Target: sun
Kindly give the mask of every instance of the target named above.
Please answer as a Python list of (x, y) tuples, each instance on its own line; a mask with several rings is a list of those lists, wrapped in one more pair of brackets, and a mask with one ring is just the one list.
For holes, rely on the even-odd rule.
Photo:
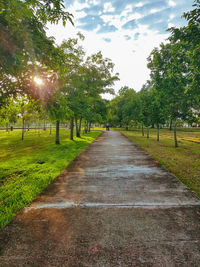
[(40, 78), (36, 76), (33, 78), (33, 79), (36, 84), (38, 85), (42, 85), (43, 84), (43, 80)]

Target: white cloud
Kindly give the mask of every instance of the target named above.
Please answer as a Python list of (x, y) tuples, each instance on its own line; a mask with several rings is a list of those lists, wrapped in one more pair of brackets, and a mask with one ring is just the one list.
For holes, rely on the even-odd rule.
[(98, 1), (97, 0), (93, 0), (92, 4), (93, 2), (93, 5), (97, 5), (98, 3)]
[(170, 14), (169, 20), (170, 18), (170, 20), (176, 17), (175, 16), (174, 14)]
[(105, 3), (104, 6), (104, 12), (114, 12), (115, 9), (114, 8), (111, 3)]
[(137, 13), (132, 14), (134, 15), (129, 16), (129, 18), (130, 20), (135, 19), (139, 19), (143, 16), (141, 14), (136, 12)]
[(176, 4), (173, 0), (169, 0), (168, 4), (169, 2), (169, 6), (173, 7), (177, 5)]
[(136, 7), (142, 7), (144, 4), (141, 2), (139, 2), (139, 3), (134, 6)]
[[(83, 46), (86, 50), (88, 54), (95, 53), (100, 50), (105, 57), (111, 58), (111, 59), (115, 65), (115, 71), (119, 72), (121, 80), (115, 84), (116, 91), (126, 85), (138, 91), (149, 77), (149, 71), (147, 68), (147, 59), (154, 47), (158, 47), (160, 43), (165, 41), (169, 33), (158, 34), (153, 27), (149, 26), (153, 18), (159, 19), (166, 18), (165, 22), (168, 23), (168, 27), (176, 26), (175, 18), (182, 15), (182, 11), (178, 13), (178, 6), (182, 6), (180, 0), (168, 0), (169, 7), (176, 7), (172, 13), (171, 8), (166, 9), (166, 13), (164, 7), (160, 9), (154, 5), (147, 11), (140, 12), (137, 8), (143, 7), (149, 1), (145, 0), (142, 0), (135, 5), (127, 5), (121, 13), (115, 13), (114, 5), (114, 1), (108, 1), (104, 4), (97, 0), (87, 1), (80, 3), (76, 0), (74, 4), (67, 10), (74, 15), (75, 28), (67, 22), (65, 29), (61, 23), (53, 26), (49, 24), (48, 36), (54, 36), (58, 45), (65, 39), (75, 37), (77, 32), (80, 31), (77, 27), (79, 24), (78, 19), (82, 17), (86, 17), (87, 13), (87, 8), (89, 9), (93, 7), (92, 5), (98, 5), (100, 11), (97, 13), (106, 12), (110, 14), (98, 15), (106, 25), (113, 25), (118, 28), (118, 31), (114, 32), (103, 33), (97, 34), (97, 31), (101, 29), (103, 25), (99, 25), (94, 31), (80, 30), (86, 37)], [(131, 29), (123, 29), (122, 25), (133, 20), (137, 21), (136, 26)], [(148, 23), (145, 25), (141, 25), (138, 20), (148, 15), (151, 16)], [(111, 42), (105, 42), (105, 40), (111, 39)], [(137, 7), (135, 12), (133, 7)], [(159, 14), (160, 10), (163, 14), (165, 15)], [(139, 38), (134, 38), (137, 34)], [(86, 10), (81, 10), (86, 7)], [(126, 35), (130, 38), (125, 38)], [(158, 23), (159, 25), (163, 23)]]
[(174, 26), (176, 25), (172, 23), (168, 23), (168, 28), (176, 27)]
[(120, 20), (120, 15), (102, 15), (100, 16), (104, 21), (105, 22), (111, 24), (118, 28), (121, 27), (122, 23)]
[(153, 8), (155, 9), (151, 9), (149, 13), (150, 14), (152, 14), (163, 10), (164, 9), (159, 9)]

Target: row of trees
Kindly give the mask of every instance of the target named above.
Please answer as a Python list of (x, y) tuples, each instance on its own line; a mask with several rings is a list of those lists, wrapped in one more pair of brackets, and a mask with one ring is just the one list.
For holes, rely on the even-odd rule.
[(198, 122), (200, 115), (200, 31), (200, 0), (196, 0), (194, 4), (195, 9), (190, 12), (184, 14), (183, 16), (188, 22), (187, 26), (180, 28), (172, 28), (168, 30), (171, 34), (166, 44), (161, 44), (159, 48), (154, 49), (148, 58), (148, 67), (151, 71), (150, 75), (151, 79), (143, 87), (140, 92), (137, 93), (132, 89), (125, 87), (119, 91), (119, 96), (112, 100), (110, 104), (109, 118), (111, 123), (115, 125), (123, 125), (127, 126), (133, 123), (138, 123), (147, 127), (147, 138), (149, 134), (149, 127), (156, 124), (158, 131), (157, 140), (159, 140), (159, 126), (165, 124), (169, 124), (174, 126), (174, 137), (175, 147), (178, 146), (176, 135), (176, 127), (178, 122), (185, 121), (189, 123)]
[[(46, 1), (32, 0), (27, 1), (15, 0), (0, 0), (0, 7), (2, 11), (0, 14), (2, 23), (1, 27), (0, 54), (0, 119), (2, 123), (12, 123), (20, 118), (24, 129), (25, 121), (30, 121), (33, 117), (38, 118), (42, 117), (56, 122), (56, 144), (59, 144), (59, 126), (61, 121), (70, 121), (71, 129), (70, 138), (73, 140), (74, 124), (76, 128), (76, 136), (80, 137), (81, 127), (84, 122), (86, 132), (90, 127), (91, 123), (97, 121), (102, 123), (106, 116), (106, 101), (100, 96), (104, 93), (113, 93), (112, 85), (118, 78), (118, 74), (113, 73), (114, 66), (110, 59), (104, 58), (100, 52), (87, 57), (85, 52), (80, 42), (84, 40), (84, 36), (80, 32), (76, 38), (71, 38), (64, 41), (60, 46), (56, 45), (53, 39), (46, 36), (45, 27), (47, 22), (56, 23), (62, 19), (64, 26), (67, 21), (73, 23), (72, 15), (64, 10), (64, 2), (61, 0), (50, 0)], [(24, 131), (22, 129), (22, 140)]]

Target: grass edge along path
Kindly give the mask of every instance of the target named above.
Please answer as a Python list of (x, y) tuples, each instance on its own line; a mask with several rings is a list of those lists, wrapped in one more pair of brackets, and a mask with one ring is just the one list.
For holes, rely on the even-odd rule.
[(195, 145), (194, 143), (188, 142), (182, 140), (180, 146), (174, 149), (173, 140), (168, 139), (162, 137), (158, 143), (155, 136), (148, 139), (140, 135), (142, 134), (137, 132), (131, 131), (126, 131), (120, 130), (120, 132), (136, 145), (137, 145), (143, 149), (162, 165), (169, 171), (175, 175), (178, 179), (195, 193), (200, 198), (200, 156), (198, 151), (194, 149)]
[(1, 180), (0, 189), (0, 228), (2, 228), (13, 219), (16, 213), (29, 204), (66, 168), (81, 152), (102, 133), (99, 131), (93, 131), (85, 135), (72, 141), (67, 138), (59, 145), (51, 144), (33, 153), (26, 155), (9, 159), (0, 163), (0, 176)]

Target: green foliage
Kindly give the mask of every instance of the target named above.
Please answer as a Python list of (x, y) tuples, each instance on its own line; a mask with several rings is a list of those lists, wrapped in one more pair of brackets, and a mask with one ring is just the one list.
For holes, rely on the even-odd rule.
[(100, 132), (93, 132), (71, 141), (67, 137), (67, 130), (61, 132), (62, 145), (58, 146), (53, 144), (53, 137), (45, 131), (39, 136), (35, 135), (33, 131), (27, 132), (24, 142), (19, 142), (19, 138), (20, 132), (18, 131), (7, 133), (0, 132), (0, 148), (1, 152), (0, 159), (0, 226), (2, 227), (10, 221), (16, 213), (18, 211), (30, 203), (52, 180), (56, 178), (64, 168), (100, 134)]
[[(114, 66), (110, 59), (106, 58), (104, 59), (101, 53), (99, 52), (90, 56), (85, 59), (85, 52), (83, 48), (79, 43), (85, 38), (82, 34), (78, 33), (78, 38), (71, 38), (61, 44), (60, 49), (62, 50), (64, 57), (64, 64), (68, 70), (64, 71), (61, 67), (61, 81), (59, 91), (62, 96), (66, 98), (67, 104), (71, 112), (69, 114), (68, 118), (75, 119), (76, 129), (77, 135), (80, 135), (81, 123), (83, 119), (88, 126), (93, 122), (102, 122), (105, 118), (106, 108), (105, 101), (102, 99), (101, 94), (106, 93), (113, 93), (113, 89), (111, 87), (116, 80), (118, 80), (118, 74), (113, 74), (113, 70)], [(78, 125), (78, 120), (79, 122), (79, 128)]]
[(2, 126), (5, 126), (5, 124), (13, 124), (15, 123), (20, 119), (27, 123), (29, 123), (37, 118), (41, 112), (42, 112), (38, 102), (37, 102), (32, 99), (25, 97), (19, 96), (15, 98), (10, 98), (5, 106), (0, 109), (0, 122)]
[(199, 90), (200, 75), (199, 71), (200, 59), (200, 22), (199, 18), (200, 14), (200, 4), (199, 0), (196, 0), (193, 6), (196, 8), (191, 11), (183, 14), (184, 18), (188, 20), (188, 25), (184, 27), (178, 28), (174, 28), (168, 29), (171, 31), (171, 35), (169, 39), (171, 43), (178, 43), (185, 55), (183, 64), (187, 65), (187, 71), (185, 74), (188, 80), (187, 90), (194, 96), (199, 108), (199, 103), (200, 99)]
[(162, 99), (165, 99), (165, 109), (171, 119), (175, 121), (179, 118), (186, 119), (187, 114), (191, 107), (191, 95), (185, 89), (187, 85), (187, 78), (184, 74), (187, 70), (187, 66), (183, 62), (183, 54), (180, 58), (180, 47), (178, 44), (174, 44), (170, 43), (165, 45), (161, 44), (160, 50), (154, 50), (149, 58), (149, 62), (148, 66), (151, 70), (152, 83)]
[(167, 44), (161, 44), (159, 49), (154, 49), (148, 59), (148, 66), (151, 71), (151, 82), (162, 104), (162, 109), (166, 115), (165, 118), (174, 123), (174, 135), (175, 147), (177, 147), (176, 132), (176, 127), (177, 121), (197, 122), (200, 112), (200, 94), (199, 87), (200, 77), (199, 73), (200, 57), (200, 38), (199, 40), (200, 33), (199, 31), (200, 27), (199, 14), (200, 10), (199, 1), (197, 0), (194, 5), (196, 9), (190, 12), (184, 14), (184, 16), (188, 21), (188, 25), (179, 29), (175, 28), (168, 29), (172, 32)]
[(73, 24), (72, 17), (73, 19), (73, 15), (68, 12), (65, 11), (65, 9), (64, 0), (49, 0), (45, 1), (31, 0), (26, 0), (25, 3), (28, 8), (33, 10), (39, 20), (40, 21), (45, 24), (48, 22), (52, 23), (56, 23), (57, 24), (61, 19), (64, 26), (66, 25), (66, 21), (70, 20), (69, 21)]
[(139, 100), (138, 96), (134, 90), (126, 86), (122, 87), (119, 91), (119, 95), (110, 102), (109, 107), (108, 118), (108, 122), (112, 125), (129, 125), (132, 121), (137, 122), (139, 119), (140, 113), (138, 100)]
[(51, 120), (55, 121), (58, 120), (65, 121), (67, 117), (71, 112), (68, 106), (67, 100), (65, 96), (59, 95), (60, 96), (56, 97), (55, 101), (48, 103), (47, 110), (47, 111)]
[(24, 89), (20, 86), (26, 75), (27, 69), (32, 65), (36, 66), (36, 62), (40, 62), (40, 65), (43, 64), (54, 69), (54, 66), (57, 66), (54, 61), (59, 61), (60, 57), (59, 50), (54, 44), (54, 39), (46, 37), (45, 26), (46, 22), (54, 23), (58, 23), (59, 20), (62, 20), (64, 24), (68, 20), (72, 22), (72, 15), (64, 10), (64, 0), (49, 0), (45, 2), (37, 0), (28, 0), (24, 1), (18, 0), (0, 0), (0, 36), (1, 34), (0, 43), (0, 87), (5, 89), (1, 90), (0, 101), (0, 106), (3, 105), (8, 97), (20, 92), (24, 93)]
[(172, 32), (167, 43), (161, 45), (153, 50), (148, 58), (148, 66), (151, 72), (150, 73), (151, 80), (146, 83), (142, 88), (140, 92), (136, 93), (131, 89), (124, 87), (119, 91), (119, 95), (112, 100), (109, 105), (108, 118), (109, 123), (115, 126), (145, 125), (147, 127), (157, 125), (157, 139), (159, 142), (159, 127), (165, 124), (173, 123), (174, 129), (174, 136), (175, 146), (177, 146), (176, 129), (176, 125), (181, 122), (198, 123), (200, 115), (200, 74), (199, 70), (200, 62), (200, 1), (196, 0), (194, 4), (195, 9), (183, 15), (188, 21), (188, 25), (179, 29), (175, 28), (168, 29)]
[(0, 109), (0, 124), (4, 126), (7, 123), (16, 123), (19, 115), (19, 108), (16, 104), (16, 103), (13, 99), (9, 99), (8, 103), (7, 104), (7, 105)]

